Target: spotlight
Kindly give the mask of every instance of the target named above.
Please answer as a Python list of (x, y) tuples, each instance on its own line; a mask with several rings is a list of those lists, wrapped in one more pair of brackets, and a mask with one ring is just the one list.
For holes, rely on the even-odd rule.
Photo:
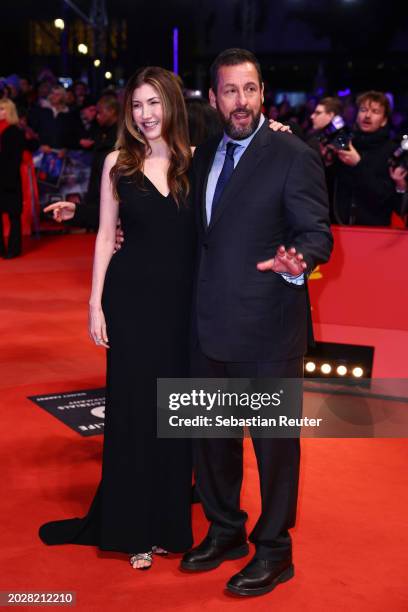
[(99, 59), (95, 59), (93, 63), (95, 67), (99, 67), (101, 64), (101, 60)]
[(63, 19), (58, 18), (54, 20), (54, 24), (55, 28), (62, 30), (65, 28), (65, 24)]
[(331, 365), (327, 363), (323, 363), (320, 368), (322, 373), (325, 374), (330, 374), (330, 373), (332, 369)]
[(359, 378), (363, 376), (363, 369), (360, 367), (354, 367), (352, 371), (353, 376)]
[(310, 361), (305, 364), (305, 368), (307, 372), (314, 372), (316, 369), (316, 364), (313, 362)]
[(105, 78), (108, 79), (112, 79), (112, 73), (110, 71), (106, 71), (105, 74)]
[(77, 48), (79, 53), (86, 55), (88, 52), (88, 47), (84, 43), (80, 43)]
[(341, 366), (338, 366), (336, 371), (339, 376), (345, 376), (347, 373), (347, 368), (343, 365), (339, 365)]

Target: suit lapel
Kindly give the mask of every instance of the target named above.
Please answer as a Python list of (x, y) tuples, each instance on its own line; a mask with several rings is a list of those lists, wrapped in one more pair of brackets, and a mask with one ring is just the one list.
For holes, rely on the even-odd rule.
[[(248, 181), (248, 177), (252, 176), (257, 166), (261, 160), (265, 152), (265, 148), (269, 143), (266, 138), (269, 130), (268, 122), (266, 120), (263, 125), (254, 137), (242, 156), (224, 190), (217, 205), (214, 215), (212, 215), (208, 229), (209, 232), (220, 218), (226, 208), (234, 202), (237, 194), (243, 190)], [(208, 169), (207, 178), (208, 180), (208, 174), (210, 169)], [(205, 191), (204, 193), (204, 202), (205, 200)]]
[(207, 231), (208, 226), (207, 222), (206, 205), (206, 195), (208, 179), (220, 140), (219, 137), (209, 143), (203, 155), (200, 165), (201, 170), (200, 175), (198, 192), (198, 198), (200, 209), (200, 216), (204, 230)]

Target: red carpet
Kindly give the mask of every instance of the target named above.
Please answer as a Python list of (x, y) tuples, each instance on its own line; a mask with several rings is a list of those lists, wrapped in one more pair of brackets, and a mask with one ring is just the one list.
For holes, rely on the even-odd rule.
[[(230, 561), (217, 570), (199, 575), (188, 575), (178, 572), (178, 558), (157, 559), (149, 572), (132, 571), (123, 555), (100, 553), (94, 548), (71, 546), (48, 548), (36, 537), (39, 525), (47, 520), (84, 514), (99, 479), (102, 436), (83, 438), (26, 399), (28, 395), (84, 388), (103, 385), (104, 355), (87, 340), (86, 321), (93, 237), (81, 235), (49, 238), (27, 244), (27, 253), (20, 259), (0, 262), (1, 311), (0, 322), (1, 333), (0, 428), (2, 559), (0, 579), (0, 591), (76, 591), (78, 610), (212, 610), (255, 610), (316, 611), (320, 610), (374, 612), (408, 610), (408, 545), (407, 520), (408, 494), (407, 445), (405, 440), (304, 440), (298, 523), (293, 533), (296, 577), (265, 597), (240, 600), (224, 595), (223, 586), (228, 577), (240, 568), (242, 561)], [(251, 448), (248, 442), (243, 506), (249, 513), (252, 527), (259, 508), (256, 468)], [(194, 529), (198, 540), (205, 534), (206, 527), (201, 508), (194, 507)]]

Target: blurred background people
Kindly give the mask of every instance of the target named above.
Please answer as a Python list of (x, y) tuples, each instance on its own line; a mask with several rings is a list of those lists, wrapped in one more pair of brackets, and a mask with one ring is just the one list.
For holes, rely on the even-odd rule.
[(190, 143), (191, 147), (196, 147), (208, 138), (222, 133), (222, 127), (216, 110), (212, 108), (208, 101), (201, 98), (192, 97), (186, 100), (186, 104), (188, 119), (188, 123)]
[(340, 100), (335, 97), (326, 97), (319, 101), (310, 116), (312, 122), (313, 130), (311, 135), (317, 138), (323, 131), (332, 121), (334, 117), (342, 114), (342, 106)]
[(95, 137), (90, 178), (86, 195), (83, 202), (78, 201), (74, 202), (62, 201), (53, 204), (45, 208), (43, 212), (52, 212), (55, 220), (59, 222), (69, 221), (71, 225), (97, 230), (99, 223), (100, 185), (103, 166), (107, 154), (113, 150), (115, 146), (117, 135), (118, 120), (120, 112), (120, 104), (116, 97), (111, 95), (106, 95), (99, 100), (96, 107), (96, 119), (98, 126)]
[[(15, 104), (9, 99), (0, 99), (0, 106), (0, 255), (7, 259), (14, 258), (21, 254), (22, 238), (21, 225), (22, 203), (22, 184), (20, 171), (24, 146), (24, 136), (18, 125), (19, 121)], [(4, 237), (3, 215), (8, 214), (10, 225), (8, 240)]]
[(40, 143), (40, 147), (43, 152), (48, 152), (53, 149), (74, 149), (79, 147), (78, 136), (80, 129), (80, 118), (70, 111), (66, 103), (66, 95), (64, 87), (57, 85), (51, 88), (46, 100), (32, 108), (29, 115), (29, 124), (38, 135)]

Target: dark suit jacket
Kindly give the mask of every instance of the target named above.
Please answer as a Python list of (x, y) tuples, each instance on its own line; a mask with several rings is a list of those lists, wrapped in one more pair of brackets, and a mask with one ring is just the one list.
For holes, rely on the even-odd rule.
[(196, 331), (201, 348), (208, 357), (222, 361), (273, 361), (298, 357), (305, 353), (311, 325), (306, 284), (300, 287), (289, 283), (275, 272), (259, 272), (255, 264), (274, 256), (279, 245), (293, 246), (304, 255), (308, 273), (318, 264), (328, 260), (332, 246), (332, 238), (329, 226), (328, 201), (323, 170), (318, 154), (295, 136), (271, 131), (266, 121), (244, 153), (222, 195), (208, 229), (205, 218), (205, 195), (208, 176), (220, 138), (216, 137), (196, 149), (193, 162), (193, 195), (197, 218), (199, 246), (195, 312)]

